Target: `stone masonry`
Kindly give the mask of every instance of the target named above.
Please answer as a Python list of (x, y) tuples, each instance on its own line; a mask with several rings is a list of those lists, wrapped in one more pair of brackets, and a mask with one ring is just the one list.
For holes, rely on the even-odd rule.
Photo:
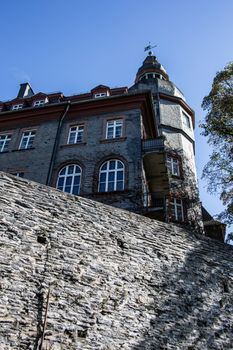
[(178, 226), (159, 222), (93, 201), (63, 193), (51, 188), (22, 179), (0, 173), (0, 350), (41, 349), (41, 342), (44, 337), (42, 349), (61, 350), (113, 350), (122, 349), (126, 350), (153, 349), (157, 350), (200, 349), (233, 349), (233, 270), (232, 247), (197, 235)]

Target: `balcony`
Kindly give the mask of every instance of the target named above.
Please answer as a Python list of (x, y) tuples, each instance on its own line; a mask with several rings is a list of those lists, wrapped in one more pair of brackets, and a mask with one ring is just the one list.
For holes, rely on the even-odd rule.
[(144, 194), (144, 215), (161, 221), (165, 221), (166, 213), (166, 197), (163, 192), (157, 192), (153, 193), (149, 192)]
[(149, 152), (164, 151), (164, 139), (162, 138), (157, 138), (155, 139), (150, 139), (142, 140), (142, 151), (145, 152)]
[(169, 190), (169, 182), (167, 168), (166, 163), (166, 159), (164, 143), (164, 138), (158, 138), (154, 139), (142, 140), (142, 149), (144, 166), (146, 177), (149, 187), (150, 191), (154, 192), (163, 191), (164, 194), (167, 194)]

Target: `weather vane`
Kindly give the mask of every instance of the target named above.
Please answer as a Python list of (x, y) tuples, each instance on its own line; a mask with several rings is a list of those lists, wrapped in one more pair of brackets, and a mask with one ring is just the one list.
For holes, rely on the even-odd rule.
[(153, 52), (152, 51), (153, 48), (157, 47), (157, 45), (153, 45), (153, 47), (149, 41), (149, 45), (144, 48), (144, 51), (150, 51), (147, 53), (151, 56)]

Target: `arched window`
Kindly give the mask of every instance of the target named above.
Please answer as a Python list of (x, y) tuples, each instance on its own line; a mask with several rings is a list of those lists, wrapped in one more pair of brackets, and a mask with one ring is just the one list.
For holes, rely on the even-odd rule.
[(121, 161), (117, 160), (113, 159), (115, 160), (111, 160), (107, 161), (101, 166), (99, 176), (99, 186), (98, 191), (101, 192), (107, 192), (124, 190), (124, 165)]
[(77, 195), (80, 193), (81, 172), (81, 168), (77, 165), (76, 164), (72, 164), (66, 166), (61, 169), (58, 176), (57, 184), (56, 188), (60, 190), (66, 192)]

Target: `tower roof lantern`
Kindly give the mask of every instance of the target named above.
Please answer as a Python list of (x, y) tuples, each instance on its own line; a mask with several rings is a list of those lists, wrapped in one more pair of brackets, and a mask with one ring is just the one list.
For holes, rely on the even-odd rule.
[(169, 76), (167, 74), (165, 69), (160, 63), (157, 59), (157, 57), (152, 53), (154, 52), (150, 51), (149, 52), (147, 56), (143, 62), (142, 66), (138, 69), (138, 71), (136, 75), (135, 83), (137, 83), (146, 73), (151, 74), (149, 73), (154, 73), (158, 76), (161, 75), (161, 78), (165, 80), (169, 80)]

